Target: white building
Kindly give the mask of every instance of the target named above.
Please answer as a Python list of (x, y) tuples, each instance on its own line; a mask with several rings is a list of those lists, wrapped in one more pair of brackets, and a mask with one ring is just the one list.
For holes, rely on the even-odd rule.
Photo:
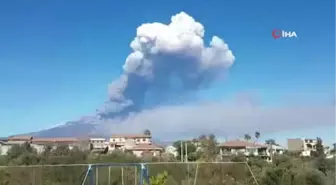
[(7, 152), (11, 149), (12, 145), (8, 144), (6, 143), (8, 142), (0, 141), (0, 155), (7, 155)]
[[(25, 143), (29, 143), (31, 147), (35, 149), (37, 153), (42, 153), (48, 145), (49, 148), (49, 146), (53, 149), (54, 149), (61, 145), (69, 147), (69, 149), (73, 149), (75, 147), (82, 148), (81, 144), (82, 146), (81, 140), (79, 140), (75, 138), (34, 138), (30, 136), (12, 136), (14, 137), (10, 137), (6, 140), (1, 140), (0, 143), (0, 154), (2, 155), (6, 155), (8, 151), (12, 147), (15, 145), (20, 145)], [(83, 147), (83, 149), (87, 149), (89, 147)]]
[[(317, 139), (298, 138), (294, 139), (288, 139), (288, 150), (291, 151), (301, 152), (301, 156), (310, 157), (314, 151), (315, 152), (316, 152), (316, 148), (318, 141)], [(328, 146), (324, 146), (323, 149), (324, 149), (324, 153), (326, 156), (326, 158), (332, 158), (335, 156), (329, 152), (331, 152), (331, 148)]]
[(163, 151), (163, 148), (160, 147), (156, 145), (150, 144), (140, 144), (136, 145), (131, 148), (127, 149), (127, 151), (131, 151), (132, 153), (138, 157), (146, 156), (150, 156), (159, 157)]
[[(80, 140), (76, 138), (34, 138), (29, 141), (30, 145), (34, 148), (40, 153), (44, 151), (46, 147), (51, 147), (51, 149), (55, 149), (59, 146), (67, 146), (70, 150), (74, 148), (74, 147), (78, 147), (80, 149), (85, 147), (82, 146), (81, 140)], [(86, 146), (85, 149), (87, 148)]]
[(333, 149), (328, 146), (324, 148), (324, 152), (326, 156), (327, 159), (330, 159), (335, 157), (336, 156), (334, 152), (333, 153)]
[(265, 145), (260, 144), (256, 143), (249, 142), (241, 140), (234, 140), (232, 141), (228, 141), (218, 145), (218, 146), (220, 149), (220, 154), (224, 156), (226, 156), (242, 154), (246, 156), (252, 156), (250, 155), (259, 156), (267, 156), (267, 148), (269, 148)]
[(273, 155), (280, 155), (284, 154), (285, 150), (285, 148), (279, 145), (269, 145), (268, 144), (266, 153), (268, 156)]
[(220, 149), (220, 155), (222, 158), (226, 156), (239, 155), (243, 155), (247, 157), (247, 159), (252, 156), (258, 156), (264, 159), (269, 162), (271, 162), (271, 156), (276, 155), (280, 155), (284, 153), (285, 149), (282, 147), (278, 145), (268, 145), (260, 144), (253, 142), (249, 142), (242, 140), (231, 140), (233, 141), (228, 141), (218, 145)]
[(107, 148), (111, 149), (110, 148), (110, 146), (108, 140), (104, 138), (90, 138), (89, 141), (91, 147), (93, 148), (90, 148), (94, 151), (101, 151), (106, 149)]
[(130, 151), (135, 155), (139, 157), (144, 156), (142, 155), (159, 156), (163, 152), (163, 148), (156, 145), (152, 144), (152, 135), (136, 134), (131, 135), (127, 134), (125, 135), (112, 135), (110, 139), (109, 140), (109, 144), (112, 150), (118, 149), (124, 151)]
[(112, 135), (109, 141), (110, 143), (111, 144), (116, 146), (116, 147), (120, 146), (124, 146), (125, 142), (128, 141), (132, 141), (136, 144), (148, 144), (152, 143), (152, 139), (151, 135), (147, 135), (139, 134), (141, 135), (137, 134), (139, 135)]
[(8, 151), (15, 145), (18, 145), (23, 144), (27, 141), (0, 141), (0, 155), (7, 155)]

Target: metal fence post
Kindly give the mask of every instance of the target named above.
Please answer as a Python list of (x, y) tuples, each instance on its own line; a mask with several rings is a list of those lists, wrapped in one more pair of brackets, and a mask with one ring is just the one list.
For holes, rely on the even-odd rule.
[(143, 164), (141, 164), (140, 173), (140, 183), (138, 184), (143, 185), (143, 177), (144, 175)]
[(108, 170), (109, 175), (108, 176), (108, 185), (112, 184), (110, 183), (111, 181), (111, 167), (109, 167)]
[(91, 166), (92, 167), (88, 170), (90, 170), (89, 173), (89, 179), (90, 185), (95, 185), (94, 176), (94, 170), (95, 168)]
[(99, 168), (95, 168), (95, 185), (98, 185), (99, 183)]

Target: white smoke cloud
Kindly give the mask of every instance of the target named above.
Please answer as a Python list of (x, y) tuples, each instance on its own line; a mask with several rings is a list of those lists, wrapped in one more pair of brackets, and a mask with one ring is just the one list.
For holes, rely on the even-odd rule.
[[(198, 22), (184, 12), (183, 12), (171, 17), (171, 23), (167, 25), (160, 23), (146, 23), (137, 28), (137, 35), (130, 45), (133, 51), (127, 58), (123, 68), (126, 74), (134, 73), (141, 75), (153, 75), (155, 69), (152, 66), (156, 66), (155, 62), (162, 62), (154, 56), (161, 54), (195, 58), (193, 61), (183, 61), (186, 62), (194, 62), (193, 64), (198, 67), (199, 70), (207, 70), (213, 67), (228, 67), (232, 65), (235, 58), (228, 46), (223, 40), (216, 36), (213, 37), (210, 43), (210, 47), (206, 47), (203, 40), (204, 34), (204, 27)], [(196, 73), (201, 71), (192, 71)]]
[(235, 58), (228, 46), (223, 40), (216, 36), (213, 37), (208, 47), (204, 45), (203, 37), (204, 37), (204, 26), (183, 11), (171, 17), (171, 23), (167, 25), (162, 23), (146, 23), (137, 28), (136, 36), (130, 45), (133, 51), (127, 58), (123, 68), (124, 72), (118, 80), (112, 82), (108, 87), (109, 100), (100, 112), (106, 113), (117, 112), (124, 110), (132, 105), (140, 110), (146, 102), (146, 97), (151, 93), (151, 99), (155, 99), (157, 104), (163, 101), (168, 97), (173, 97), (176, 92), (181, 93), (198, 89), (209, 85), (221, 75), (229, 67), (233, 64)]
[[(160, 23), (147, 23), (138, 27), (136, 36), (130, 45), (133, 51), (127, 58), (123, 68), (124, 72), (119, 79), (109, 85), (109, 99), (102, 112), (108, 114), (107, 118), (103, 119), (97, 128), (97, 133), (133, 133), (140, 132), (145, 129), (149, 129), (157, 136), (168, 139), (177, 136), (193, 136), (204, 133), (213, 133), (219, 136), (228, 135), (237, 135), (257, 130), (264, 133), (270, 133), (285, 130), (300, 129), (324, 124), (329, 125), (334, 123), (334, 107), (328, 106), (317, 107), (313, 106), (301, 106), (267, 107), (256, 106), (260, 102), (255, 98), (251, 101), (247, 102), (244, 94), (238, 98), (238, 104), (218, 103), (207, 103), (170, 106), (154, 106), (150, 108), (143, 106), (146, 102), (146, 96), (150, 95), (150, 99), (159, 103), (174, 95), (192, 91), (196, 91), (200, 88), (209, 86), (214, 81), (234, 63), (235, 58), (228, 46), (223, 40), (214, 35), (208, 46), (205, 46), (203, 38), (205, 33), (204, 27), (193, 18), (182, 11), (171, 18), (171, 23), (167, 25)], [(180, 82), (180, 88), (176, 87), (170, 82), (177, 78)], [(132, 106), (139, 108), (134, 113), (130, 114), (133, 110)], [(118, 117), (122, 112), (126, 112), (125, 117)]]
[[(137, 28), (136, 36), (130, 45), (132, 52), (126, 59), (123, 69), (123, 74), (109, 85), (108, 90), (109, 98), (101, 109), (97, 109), (97, 115), (86, 117), (76, 121), (68, 122), (61, 134), (82, 130), (86, 133), (94, 125), (96, 133), (109, 135), (113, 133), (137, 133), (149, 128), (156, 137), (171, 139), (177, 136), (194, 136), (205, 133), (214, 133), (219, 137), (227, 135), (241, 135), (249, 132), (259, 131), (263, 133), (270, 133), (285, 130), (293, 130), (322, 125), (334, 125), (334, 116), (335, 110), (334, 106), (313, 106), (309, 105), (301, 106), (266, 107), (259, 106), (259, 99), (255, 97), (251, 98), (242, 93), (238, 98), (236, 105), (225, 102), (196, 103), (194, 104), (169, 106), (160, 106), (160, 104), (169, 98), (173, 98), (189, 92), (194, 92), (209, 85), (224, 73), (234, 63), (235, 58), (228, 46), (220, 37), (213, 36), (208, 46), (205, 45), (203, 38), (205, 33), (204, 26), (186, 13), (182, 12), (172, 16), (170, 24), (156, 23), (146, 23)], [(146, 106), (148, 99), (155, 106)]]
[(265, 134), (269, 134), (283, 131), (304, 129), (327, 125), (332, 126), (335, 121), (335, 108), (332, 106), (293, 106), (271, 107), (236, 105), (225, 103), (215, 103), (205, 103), (189, 105), (165, 106), (143, 111), (133, 115), (124, 120), (109, 120), (99, 126), (98, 130), (102, 133), (137, 133), (141, 132), (145, 129), (150, 129), (154, 136), (165, 139), (174, 139), (174, 137), (188, 136), (193, 137), (206, 133), (215, 133), (218, 137), (229, 136), (241, 136), (246, 133), (250, 133), (255, 131), (259, 131)]

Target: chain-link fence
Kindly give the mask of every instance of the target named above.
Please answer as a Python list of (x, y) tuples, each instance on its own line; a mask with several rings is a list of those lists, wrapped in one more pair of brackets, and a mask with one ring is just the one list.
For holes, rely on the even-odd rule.
[(220, 163), (149, 163), (148, 166), (149, 175), (154, 176), (163, 172), (166, 171), (168, 175), (167, 181), (166, 185), (251, 185), (255, 184), (256, 185), (254, 177), (248, 166), (245, 162), (240, 163), (238, 162), (224, 162)]
[[(60, 165), (32, 166), (0, 167), (0, 185), (79, 185), (83, 183), (86, 185), (140, 185), (140, 173), (141, 169), (137, 166), (117, 166), (119, 165), (96, 166), (92, 171), (93, 178), (90, 180), (85, 178), (89, 165), (85, 164), (78, 164), (74, 165)], [(162, 163), (147, 163), (146, 165), (149, 177), (153, 178), (161, 174), (167, 174), (166, 182), (165, 185), (257, 185), (253, 175), (246, 163), (235, 163), (231, 162), (227, 163), (170, 163), (172, 162)]]
[(87, 165), (47, 165), (45, 166), (12, 166), (0, 167), (0, 185), (68, 185), (81, 184), (83, 178), (87, 169)]

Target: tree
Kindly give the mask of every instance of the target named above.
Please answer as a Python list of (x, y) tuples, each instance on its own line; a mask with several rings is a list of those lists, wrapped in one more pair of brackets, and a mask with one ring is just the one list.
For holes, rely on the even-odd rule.
[(107, 148), (106, 146), (102, 152), (102, 154), (107, 154), (109, 150), (109, 149), (108, 145)]
[(159, 174), (155, 176), (150, 177), (150, 184), (153, 185), (165, 185), (167, 181), (168, 177), (168, 175), (167, 171), (163, 171), (165, 172)]
[(333, 143), (333, 149), (330, 150), (331, 155), (332, 154), (335, 154), (336, 148), (336, 143)]
[(260, 137), (260, 132), (256, 131), (255, 134), (255, 138), (257, 141)]
[(7, 156), (7, 160), (12, 161), (12, 162), (16, 160), (14, 159), (18, 159), (21, 155), (26, 154), (35, 154), (37, 153), (31, 146), (28, 142), (26, 142), (20, 145), (14, 145), (9, 151), (8, 149)]
[(314, 163), (315, 168), (319, 170), (321, 172), (326, 176), (327, 176), (328, 164), (328, 162), (326, 158), (322, 156), (319, 156), (315, 161), (315, 165)]
[(324, 148), (322, 139), (318, 137), (317, 140), (316, 147), (316, 151), (312, 153), (314, 157), (325, 157)]
[(249, 134), (245, 134), (244, 137), (245, 140), (248, 141), (252, 138), (251, 137)]
[(284, 175), (284, 169), (276, 168), (270, 168), (265, 171), (265, 175), (262, 178), (262, 184), (269, 185), (278, 185), (282, 184), (282, 179), (281, 179)]
[(265, 141), (265, 144), (270, 145), (276, 145), (276, 143), (274, 139), (269, 139)]
[(2, 166), (6, 165), (6, 156), (0, 155), (0, 166)]
[[(248, 167), (244, 164), (203, 164), (199, 165), (189, 164), (187, 169), (187, 164), (171, 164), (149, 165), (150, 169), (150, 182), (154, 185), (176, 185), (185, 182), (194, 182), (188, 180), (194, 178), (197, 170), (197, 184), (226, 185), (255, 185), (253, 178), (247, 167), (250, 168), (259, 185), (330, 185), (335, 184), (335, 158), (328, 159), (323, 155), (320, 157), (302, 158), (298, 156), (292, 156), (285, 154), (283, 155), (274, 156), (273, 163), (269, 163), (262, 159), (256, 156), (251, 157), (247, 160), (244, 155), (239, 155), (232, 158), (231, 161), (244, 162), (248, 162)], [(106, 154), (98, 153), (92, 154), (87, 149), (83, 151), (76, 147), (71, 149), (66, 145), (61, 145), (56, 148), (49, 146), (43, 153), (37, 153), (34, 149), (33, 145), (27, 144), (14, 146), (9, 151), (7, 156), (0, 156), (0, 165), (9, 166), (0, 169), (0, 185), (33, 184), (43, 184), (47, 185), (56, 184), (62, 184), (66, 185), (75, 184), (81, 184), (88, 166), (66, 166), (49, 167), (45, 164), (82, 164), (111, 163), (129, 163), (156, 162), (157, 158), (151, 157), (146, 159), (141, 157), (137, 157), (131, 153), (126, 153), (122, 151), (113, 151)], [(191, 156), (206, 162), (213, 161), (218, 153), (217, 143), (215, 135), (203, 135), (190, 141), (183, 141), (187, 143), (188, 153), (188, 157), (191, 162)], [(121, 168), (111, 168), (110, 179), (106, 169), (99, 171), (99, 184), (120, 184), (121, 180)], [(125, 184), (132, 184), (139, 175), (139, 169), (135, 170), (132, 168), (124, 167), (124, 176), (127, 180)], [(41, 165), (44, 167), (24, 168), (13, 168), (9, 165), (33, 165), (31, 164)], [(177, 140), (174, 144), (178, 150), (181, 146), (181, 142)], [(275, 144), (274, 140), (271, 139), (265, 143), (270, 143)], [(164, 161), (170, 161), (170, 156)], [(201, 149), (195, 152), (198, 146)]]
[(233, 156), (231, 159), (232, 162), (245, 162), (246, 160), (246, 156), (243, 154), (240, 154)]
[(201, 148), (199, 152), (201, 153), (200, 155), (201, 159), (207, 161), (211, 161), (215, 160), (217, 156), (219, 153), (219, 149), (217, 146), (217, 142), (216, 138), (214, 134), (211, 134), (207, 136), (205, 135), (201, 135), (198, 139), (199, 144), (200, 142), (200, 148)]
[(304, 169), (306, 170), (301, 170), (301, 171), (297, 173), (294, 179), (294, 183), (292, 184), (296, 184), (313, 185), (326, 185), (325, 179), (321, 173), (322, 172), (317, 171), (313, 169)]
[(177, 141), (173, 143), (173, 145), (176, 149), (177, 153), (177, 159), (180, 160), (181, 158), (181, 142), (182, 142), (183, 147), (182, 152), (183, 150), (183, 156), (187, 155), (186, 154), (185, 145), (187, 145), (187, 149), (188, 161), (195, 161), (196, 159), (195, 152), (196, 154), (196, 149), (197, 149), (194, 142), (190, 141), (178, 141)]
[(327, 176), (328, 164), (328, 162), (325, 156), (324, 150), (323, 143), (322, 139), (318, 137), (317, 139), (316, 148), (316, 152), (313, 152), (312, 155), (316, 158), (315, 161), (315, 168), (319, 170), (321, 172), (326, 176)]
[(143, 133), (144, 135), (149, 136), (151, 135), (151, 133), (149, 129), (145, 129)]

